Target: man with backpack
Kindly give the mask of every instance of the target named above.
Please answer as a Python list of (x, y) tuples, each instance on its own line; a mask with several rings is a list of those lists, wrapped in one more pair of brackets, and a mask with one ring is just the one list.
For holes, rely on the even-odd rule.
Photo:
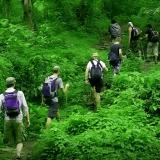
[(147, 51), (147, 56), (149, 59), (149, 55), (150, 57), (153, 52), (154, 56), (154, 60), (155, 64), (157, 64), (158, 54), (158, 50), (159, 42), (158, 44), (159, 40), (159, 33), (156, 31), (152, 29), (152, 25), (151, 24), (147, 24), (147, 28), (145, 38), (148, 38)]
[(103, 77), (102, 72), (103, 68), (107, 73), (108, 71), (108, 69), (103, 61), (98, 60), (99, 56), (98, 53), (93, 53), (92, 58), (94, 59), (90, 61), (89, 61), (86, 68), (85, 75), (85, 83), (88, 84), (88, 81), (90, 83), (92, 92), (96, 102), (95, 110), (94, 111), (96, 112), (98, 108), (98, 106), (100, 102), (100, 95), (101, 89), (103, 85), (103, 80), (102, 82)]
[(115, 43), (111, 45), (110, 50), (110, 54), (109, 52), (108, 58), (110, 65), (113, 66), (114, 70), (114, 76), (115, 76), (117, 75), (119, 70), (120, 70), (121, 64), (123, 62), (122, 51), (122, 45), (120, 44), (121, 40), (120, 36), (119, 38), (118, 36), (115, 40)]
[(141, 53), (140, 42), (139, 38), (141, 31), (140, 31), (135, 27), (134, 27), (132, 22), (128, 22), (129, 29), (128, 27), (129, 35), (129, 46), (132, 52), (134, 53), (138, 53), (139, 57), (141, 57)]
[(64, 88), (63, 84), (62, 79), (58, 77), (61, 72), (60, 67), (58, 66), (54, 66), (53, 71), (53, 75), (50, 76), (46, 78), (44, 83), (42, 87), (42, 105), (46, 104), (47, 105), (49, 106), (48, 115), (48, 117), (46, 123), (46, 130), (49, 130), (52, 119), (56, 117), (57, 121), (59, 121), (60, 120), (60, 116), (58, 108), (58, 88), (60, 88), (64, 94), (65, 93), (66, 93), (68, 89), (69, 85), (68, 82), (65, 86)]
[[(7, 90), (3, 93), (0, 96), (0, 113), (1, 113), (3, 109), (5, 114), (4, 133), (4, 142), (6, 145), (11, 147), (14, 143), (16, 143), (16, 147), (17, 153), (15, 158), (18, 159), (20, 159), (21, 153), (21, 151), (23, 147), (23, 143), (24, 137), (23, 138), (24, 133), (23, 132), (24, 128), (23, 123), (23, 115), (26, 116), (27, 118), (27, 126), (31, 125), (30, 124), (29, 112), (28, 108), (23, 92), (14, 89), (16, 81), (14, 77), (8, 77), (6, 80), (6, 84)], [(24, 113), (25, 114), (22, 114), (22, 109)]]
[(117, 21), (113, 20), (115, 19), (111, 20), (111, 24), (112, 23), (109, 28), (108, 31), (110, 35), (112, 42), (114, 42), (114, 41), (117, 37), (121, 37), (121, 28), (119, 24), (115, 22)]

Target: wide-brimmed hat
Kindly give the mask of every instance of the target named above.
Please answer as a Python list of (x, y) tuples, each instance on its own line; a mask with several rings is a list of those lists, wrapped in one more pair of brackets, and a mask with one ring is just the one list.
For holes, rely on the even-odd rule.
[(96, 53), (98, 52), (94, 53), (93, 52), (92, 57), (99, 57), (98, 53)]
[(61, 71), (60, 67), (58, 66), (54, 66), (53, 69), (55, 71)]
[(8, 77), (6, 80), (6, 84), (15, 84), (16, 81), (14, 77)]

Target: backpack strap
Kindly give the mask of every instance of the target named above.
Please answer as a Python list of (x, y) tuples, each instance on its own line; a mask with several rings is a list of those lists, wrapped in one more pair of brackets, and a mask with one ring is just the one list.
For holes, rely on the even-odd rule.
[(4, 96), (8, 94), (11, 94), (16, 93), (17, 95), (18, 91), (19, 90), (16, 90), (12, 92), (4, 92), (3, 94)]
[(93, 61), (92, 59), (91, 63), (94, 68), (95, 68), (95, 66)]
[(102, 66), (100, 62), (100, 60), (98, 60), (97, 65), (100, 65), (101, 69), (102, 67)]

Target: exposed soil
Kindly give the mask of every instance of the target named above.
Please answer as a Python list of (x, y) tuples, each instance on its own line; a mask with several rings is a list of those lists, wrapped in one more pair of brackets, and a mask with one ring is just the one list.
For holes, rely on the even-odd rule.
[[(35, 141), (26, 141), (24, 144), (24, 145), (21, 155), (21, 160), (29, 160), (30, 159), (30, 155), (32, 151), (33, 147), (33, 145)], [(13, 153), (4, 150), (0, 150), (0, 160), (14, 160), (15, 158), (14, 159), (15, 153), (15, 151), (11, 152)]]

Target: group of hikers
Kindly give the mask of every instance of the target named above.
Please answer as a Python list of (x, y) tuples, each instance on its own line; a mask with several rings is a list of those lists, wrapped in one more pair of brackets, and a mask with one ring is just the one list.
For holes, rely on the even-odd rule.
[[(24, 137), (23, 136), (24, 128), (23, 121), (23, 117), (26, 117), (27, 121), (27, 126), (31, 126), (30, 125), (29, 109), (24, 95), (22, 91), (15, 90), (16, 81), (14, 77), (8, 77), (6, 80), (6, 84), (7, 90), (0, 95), (0, 114), (4, 110), (5, 115), (4, 132), (4, 142), (6, 145), (11, 147), (16, 142), (16, 152), (15, 159), (21, 159), (21, 153), (23, 146)], [(52, 119), (55, 118), (60, 122), (60, 116), (58, 106), (58, 89), (61, 89), (63, 93), (66, 93), (70, 85), (67, 83), (64, 87), (62, 79), (58, 76), (61, 74), (61, 70), (59, 66), (54, 66), (52, 75), (46, 78), (42, 86), (42, 106), (47, 105), (48, 107), (48, 114), (46, 122), (46, 130), (49, 130)], [(108, 69), (103, 61), (99, 60), (99, 56), (97, 52), (92, 54), (92, 60), (88, 62), (85, 72), (85, 83), (91, 85), (91, 89), (95, 100), (95, 106), (94, 110), (96, 113), (100, 104), (100, 95), (103, 83), (103, 76), (102, 71), (104, 70), (108, 73)], [(113, 66), (114, 77), (117, 75), (123, 62), (122, 50), (121, 39), (121, 27), (117, 24), (115, 20), (112, 20), (112, 24), (109, 28), (109, 32), (113, 43), (110, 47), (110, 51), (108, 57), (109, 64)], [(155, 63), (157, 63), (158, 51), (158, 40), (156, 31), (153, 30), (151, 25), (148, 23), (146, 34), (144, 38), (148, 38), (147, 55), (153, 53), (155, 57)], [(129, 40), (129, 44), (133, 53), (138, 52), (141, 56), (141, 51), (138, 43), (139, 39), (139, 30), (133, 26), (132, 22), (128, 22)]]
[[(147, 52), (147, 60), (150, 60), (154, 55), (154, 61), (156, 65), (157, 63), (158, 55), (159, 35), (158, 31), (157, 31), (153, 29), (151, 24), (147, 24), (146, 26), (146, 30), (145, 35), (146, 36), (142, 37), (141, 36), (142, 31), (137, 27), (134, 26), (132, 22), (128, 22), (128, 44), (130, 49), (132, 53), (136, 53), (140, 58), (142, 55), (142, 51), (143, 53), (143, 58), (145, 58), (145, 57), (142, 44), (142, 40), (146, 39), (148, 40), (147, 49), (146, 54)], [(115, 41), (117, 37), (121, 37), (121, 28), (119, 24), (114, 20), (111, 21), (112, 24), (110, 25), (108, 30), (113, 43), (116, 43), (116, 41)]]

